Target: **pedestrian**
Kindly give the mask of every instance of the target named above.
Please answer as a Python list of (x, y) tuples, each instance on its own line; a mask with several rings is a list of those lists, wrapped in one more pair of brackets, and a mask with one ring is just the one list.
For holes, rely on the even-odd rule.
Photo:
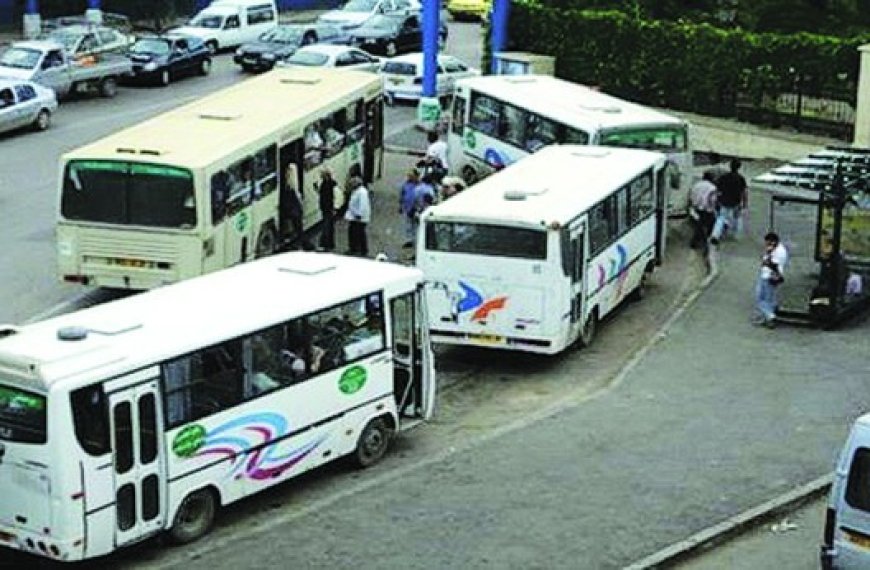
[(741, 162), (736, 157), (730, 161), (730, 171), (718, 178), (717, 183), (719, 212), (711, 236), (711, 243), (717, 245), (727, 230), (737, 234), (739, 221), (747, 205), (748, 195), (748, 187), (745, 179), (740, 173)]
[(335, 219), (335, 205), (336, 189), (337, 185), (333, 177), (332, 172), (328, 167), (324, 167), (320, 172), (319, 197), (319, 205), (322, 218), (320, 240), (319, 244), (321, 249), (325, 251), (333, 251), (335, 247), (334, 227)]
[(368, 256), (367, 226), (371, 219), (371, 204), (368, 190), (359, 176), (353, 176), (348, 183), (351, 191), (345, 218), (348, 222), (348, 231), (349, 255)]
[(445, 200), (457, 194), (466, 188), (465, 182), (461, 178), (454, 176), (446, 176), (441, 182), (441, 200)]
[(412, 168), (407, 172), (405, 180), (400, 187), (399, 206), (399, 212), (402, 218), (405, 238), (403, 248), (412, 248), (415, 235), (414, 217), (416, 213), (416, 193), (417, 187), (420, 183), (420, 176), (416, 168)]
[(441, 139), (436, 131), (429, 131), (427, 134), (427, 139), (428, 145), (425, 154), (428, 158), (437, 160), (445, 172), (446, 173), (448, 169), (447, 144)]
[(712, 170), (708, 170), (703, 173), (702, 179), (693, 186), (690, 193), (690, 215), (693, 221), (694, 229), (690, 247), (696, 248), (705, 246), (710, 237), (716, 220), (717, 196), (717, 188), (714, 182), (714, 174)]
[(290, 231), (289, 240), (291, 244), (295, 244), (304, 249), (306, 249), (307, 242), (305, 241), (303, 219), (304, 215), (304, 206), (303, 197), (297, 187), (298, 184), (295, 165), (291, 163), (287, 166), (285, 177), (285, 190), (282, 197), (286, 200), (286, 213)]
[(778, 288), (784, 281), (784, 271), (788, 261), (788, 253), (777, 234), (769, 231), (765, 236), (765, 248), (761, 260), (760, 269), (756, 285), (756, 310), (758, 314), (757, 323), (772, 329), (775, 325), (775, 317), (778, 306)]
[(419, 224), (419, 218), (426, 208), (435, 202), (436, 191), (431, 175), (427, 174), (422, 177), (415, 189), (414, 200), (414, 206), (412, 218), (412, 235), (417, 235)]

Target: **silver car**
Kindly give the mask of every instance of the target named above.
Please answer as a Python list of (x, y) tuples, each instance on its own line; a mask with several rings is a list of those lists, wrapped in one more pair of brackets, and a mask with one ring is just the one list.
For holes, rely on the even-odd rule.
[(28, 81), (12, 79), (0, 78), (0, 133), (29, 126), (37, 130), (44, 130), (49, 127), (52, 113), (57, 109), (58, 104), (54, 91), (41, 85)]

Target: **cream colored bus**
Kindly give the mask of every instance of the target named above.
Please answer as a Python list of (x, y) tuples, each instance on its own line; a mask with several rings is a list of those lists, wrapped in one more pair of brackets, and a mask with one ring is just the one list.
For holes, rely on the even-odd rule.
[(375, 75), (354, 70), (280, 69), (255, 77), (116, 133), (66, 154), (61, 160), (57, 241), (60, 278), (64, 281), (109, 288), (147, 289), (203, 274), (275, 252), (296, 235), (288, 220), (294, 204), (293, 189), (301, 189), (304, 228), (308, 229), (320, 221), (318, 185), (322, 168), (329, 167), (342, 187), (351, 168), (359, 168), (367, 182), (381, 176), (383, 156), (383, 109), (381, 80)]

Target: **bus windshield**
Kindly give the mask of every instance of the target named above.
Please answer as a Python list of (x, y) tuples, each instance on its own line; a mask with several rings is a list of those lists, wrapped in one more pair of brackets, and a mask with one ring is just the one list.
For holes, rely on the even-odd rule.
[(45, 397), (31, 392), (0, 384), (0, 440), (25, 443), (46, 443), (46, 401)]
[(426, 224), (426, 249), (432, 251), (473, 254), (487, 256), (545, 260), (547, 256), (547, 235), (546, 231), (493, 225), (456, 222), (431, 222)]
[(666, 152), (684, 152), (687, 148), (686, 128), (679, 126), (663, 126), (661, 127), (648, 127), (621, 129), (608, 131), (601, 134), (600, 145), (607, 146), (636, 148)]
[(196, 225), (193, 177), (190, 171), (180, 168), (129, 162), (101, 160), (77, 160), (67, 164), (64, 175), (61, 204), (61, 213), (66, 219), (127, 225), (136, 225), (190, 229)]

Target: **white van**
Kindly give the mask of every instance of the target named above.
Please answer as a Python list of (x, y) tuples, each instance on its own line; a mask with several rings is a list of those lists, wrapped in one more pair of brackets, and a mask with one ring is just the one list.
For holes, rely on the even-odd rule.
[(870, 414), (866, 414), (856, 420), (838, 460), (827, 511), (822, 545), (820, 555), (822, 569), (870, 569)]
[(233, 48), (245, 43), (255, 41), (262, 34), (278, 25), (278, 13), (275, 0), (217, 0), (192, 18), (186, 25), (174, 30), (179, 33), (190, 35), (200, 38), (213, 54), (222, 49)]

